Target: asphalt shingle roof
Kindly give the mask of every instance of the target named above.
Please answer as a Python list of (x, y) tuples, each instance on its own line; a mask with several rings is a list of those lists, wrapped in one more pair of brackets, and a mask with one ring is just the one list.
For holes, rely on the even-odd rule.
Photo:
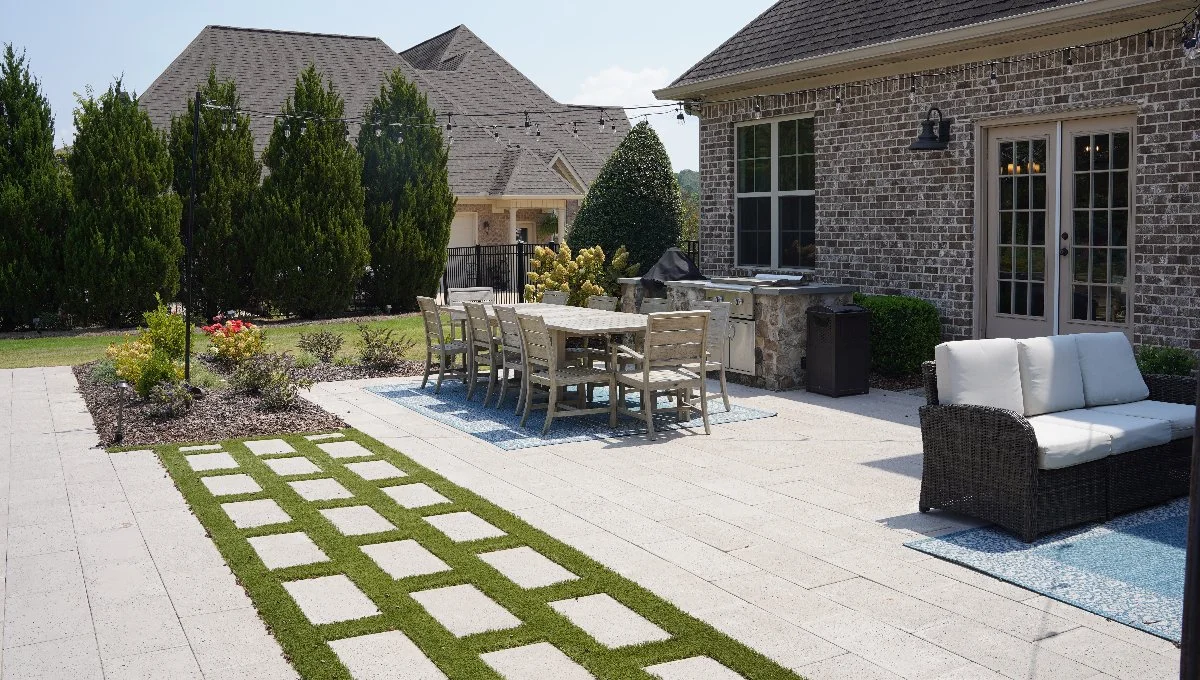
[[(548, 166), (559, 152), (589, 185), (630, 127), (624, 111), (618, 108), (606, 109), (606, 118), (617, 121), (617, 134), (596, 132), (597, 108), (560, 105), (463, 25), (398, 54), (378, 38), (208, 26), (195, 38), (138, 99), (158, 128), (169, 129), (171, 117), (186, 111), (187, 103), (211, 70), (236, 82), (243, 108), (270, 113), (280, 111), (300, 71), (312, 62), (345, 100), (346, 116), (360, 116), (390, 72), (398, 68), (425, 93), (437, 114), (455, 113), (449, 169), (452, 190), (459, 196), (533, 195), (545, 196), (576, 196), (579, 191)], [(547, 110), (561, 113), (531, 114), (531, 121), (540, 123), (541, 137), (524, 134), (524, 115), (473, 117), (467, 114)], [(264, 150), (274, 122), (268, 116), (250, 117), (257, 152)], [(579, 135), (570, 132), (574, 120), (590, 122), (579, 126)]]
[(678, 78), (671, 86), (689, 85), (716, 78), (843, 51), (1014, 16), (1039, 10), (1082, 2), (1087, 0), (780, 0)]

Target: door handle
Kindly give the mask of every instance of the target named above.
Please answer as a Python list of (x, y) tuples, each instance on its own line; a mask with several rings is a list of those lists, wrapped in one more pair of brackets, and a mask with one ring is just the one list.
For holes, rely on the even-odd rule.
[(1061, 256), (1065, 256), (1069, 255), (1069, 250), (1067, 247), (1062, 247), (1059, 252)]

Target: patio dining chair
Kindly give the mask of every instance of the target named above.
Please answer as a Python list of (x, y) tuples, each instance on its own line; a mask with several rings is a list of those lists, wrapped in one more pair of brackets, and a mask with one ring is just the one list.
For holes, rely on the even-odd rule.
[(502, 363), (500, 369), (500, 390), (495, 408), (499, 408), (503, 404), (508, 386), (513, 376), (519, 374), (520, 385), (514, 415), (520, 413), (527, 388), (520, 324), (515, 308), (508, 306), (498, 306), (494, 308), (499, 330), (498, 342)]
[(494, 289), (487, 287), (465, 287), (463, 288), (449, 288), (447, 291), (447, 304), (457, 304), (468, 301), (479, 302), (494, 302), (496, 295)]
[(620, 303), (620, 298), (613, 296), (592, 295), (587, 298), (586, 304), (586, 308), (613, 312), (617, 311)]
[(467, 356), (467, 375), (468, 385), (467, 400), (471, 399), (478, 383), (481, 366), (487, 365), (488, 387), (483, 402), (486, 405), (492, 394), (496, 383), (498, 371), (503, 361), (498, 352), (498, 344), (491, 330), (491, 323), (484, 305), (479, 302), (465, 301), (463, 304), (467, 314), (466, 322), (468, 351)]
[[(680, 422), (694, 406), (685, 396), (693, 390), (699, 391), (700, 410), (706, 434), (711, 434), (708, 413), (703, 371), (695, 370), (704, 364), (710, 311), (704, 310), (654, 313), (648, 316), (647, 327), (640, 352), (623, 344), (612, 347), (612, 365), (634, 363), (635, 369), (628, 369), (623, 366), (615, 374), (618, 391), (614, 402), (621, 405), (617, 412), (645, 419), (649, 438), (655, 439), (654, 412), (657, 392), (673, 392), (676, 402), (675, 411)], [(641, 393), (641, 411), (634, 411), (625, 407), (625, 392), (631, 388)]]
[(733, 329), (730, 323), (731, 302), (698, 301), (691, 304), (693, 309), (706, 310), (710, 312), (707, 335), (707, 356), (702, 373), (705, 377), (710, 372), (719, 370), (719, 381), (722, 397), (726, 412), (731, 410), (726, 378), (725, 365), (729, 344), (733, 334)]
[(564, 291), (543, 291), (541, 302), (544, 304), (567, 305), (569, 298), (569, 294)]
[[(451, 330), (451, 339), (447, 340), (441, 315), (435, 300), (429, 297), (419, 296), (417, 299), (424, 323), (426, 346), (426, 362), (421, 386), (423, 390), (432, 372), (432, 360), (435, 353), (439, 359), (435, 392), (439, 392), (444, 377), (461, 377), (466, 381), (466, 372), (465, 367), (468, 348), (466, 341), (453, 340), (453, 330)], [(463, 355), (464, 370), (457, 370), (452, 368), (455, 356)]]
[[(589, 408), (582, 402), (583, 386), (594, 383), (608, 384), (610, 396), (615, 393), (614, 373), (589, 366), (559, 365), (557, 341), (541, 316), (517, 314), (521, 331), (527, 372), (527, 385), (524, 402), (524, 413), (520, 424), (523, 428), (534, 406), (534, 386), (543, 387), (548, 391), (548, 400), (545, 404), (546, 416), (542, 434), (546, 434), (555, 418), (583, 416), (608, 413), (610, 427), (616, 427), (616, 403), (610, 398), (608, 406), (600, 408)], [(581, 399), (579, 405), (572, 406), (560, 403), (559, 397), (562, 387), (577, 386)]]
[(640, 313), (645, 314), (668, 312), (673, 311), (672, 305), (668, 299), (664, 298), (644, 298), (639, 309)]

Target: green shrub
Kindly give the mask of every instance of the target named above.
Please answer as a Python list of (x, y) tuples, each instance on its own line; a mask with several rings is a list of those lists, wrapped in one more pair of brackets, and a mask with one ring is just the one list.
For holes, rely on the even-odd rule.
[(311, 333), (300, 333), (298, 344), (299, 348), (324, 363), (332, 363), (340, 351), (344, 342), (344, 337), (340, 334), (329, 331), (318, 331)]
[(304, 369), (310, 368), (320, 363), (318, 359), (311, 354), (306, 352), (303, 352), (295, 357), (296, 366), (299, 368)]
[(941, 322), (936, 308), (929, 302), (913, 297), (901, 296), (856, 294), (853, 301), (871, 311), (870, 335), (872, 368), (875, 372), (892, 377), (906, 377), (919, 373), (922, 362), (934, 359), (934, 348), (941, 340)]
[(232, 382), (236, 389), (259, 396), (263, 407), (269, 410), (280, 410), (293, 407), (299, 390), (311, 386), (312, 382), (299, 376), (297, 372), (299, 368), (294, 357), (286, 353), (262, 353), (251, 357), (239, 364), (234, 371)]
[(96, 384), (107, 385), (112, 385), (117, 383), (119, 379), (114, 362), (110, 359), (105, 358), (96, 362), (91, 369), (89, 376), (92, 382)]
[(164, 352), (155, 350), (150, 353), (149, 358), (142, 362), (139, 373), (133, 385), (138, 395), (144, 399), (148, 399), (154, 387), (163, 382), (172, 383), (179, 383), (183, 377), (182, 367)]
[(160, 296), (157, 292), (155, 296), (156, 304), (156, 309), (143, 313), (143, 319), (146, 325), (140, 335), (149, 341), (154, 349), (162, 352), (174, 360), (183, 360), (185, 352), (186, 328), (182, 315), (173, 314), (162, 301)]
[(1164, 346), (1141, 346), (1138, 351), (1136, 357), (1138, 366), (1142, 373), (1147, 374), (1175, 375), (1190, 376), (1196, 368), (1197, 362), (1194, 352), (1181, 348)]
[(194, 399), (188, 387), (182, 384), (168, 381), (164, 381), (155, 385), (149, 392), (148, 399), (150, 405), (148, 411), (151, 416), (157, 418), (173, 418), (182, 416), (191, 408)]
[(395, 367), (403, 361), (407, 352), (416, 344), (406, 336), (394, 337), (394, 329), (386, 328), (372, 328), (365, 325), (360, 326), (359, 355), (362, 364), (385, 369)]

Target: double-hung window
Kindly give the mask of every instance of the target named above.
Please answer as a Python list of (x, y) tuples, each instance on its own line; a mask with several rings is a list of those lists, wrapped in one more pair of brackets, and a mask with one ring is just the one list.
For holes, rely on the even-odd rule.
[(736, 224), (737, 264), (741, 266), (764, 267), (815, 267), (815, 158), (813, 121), (810, 117), (743, 124), (736, 128)]

